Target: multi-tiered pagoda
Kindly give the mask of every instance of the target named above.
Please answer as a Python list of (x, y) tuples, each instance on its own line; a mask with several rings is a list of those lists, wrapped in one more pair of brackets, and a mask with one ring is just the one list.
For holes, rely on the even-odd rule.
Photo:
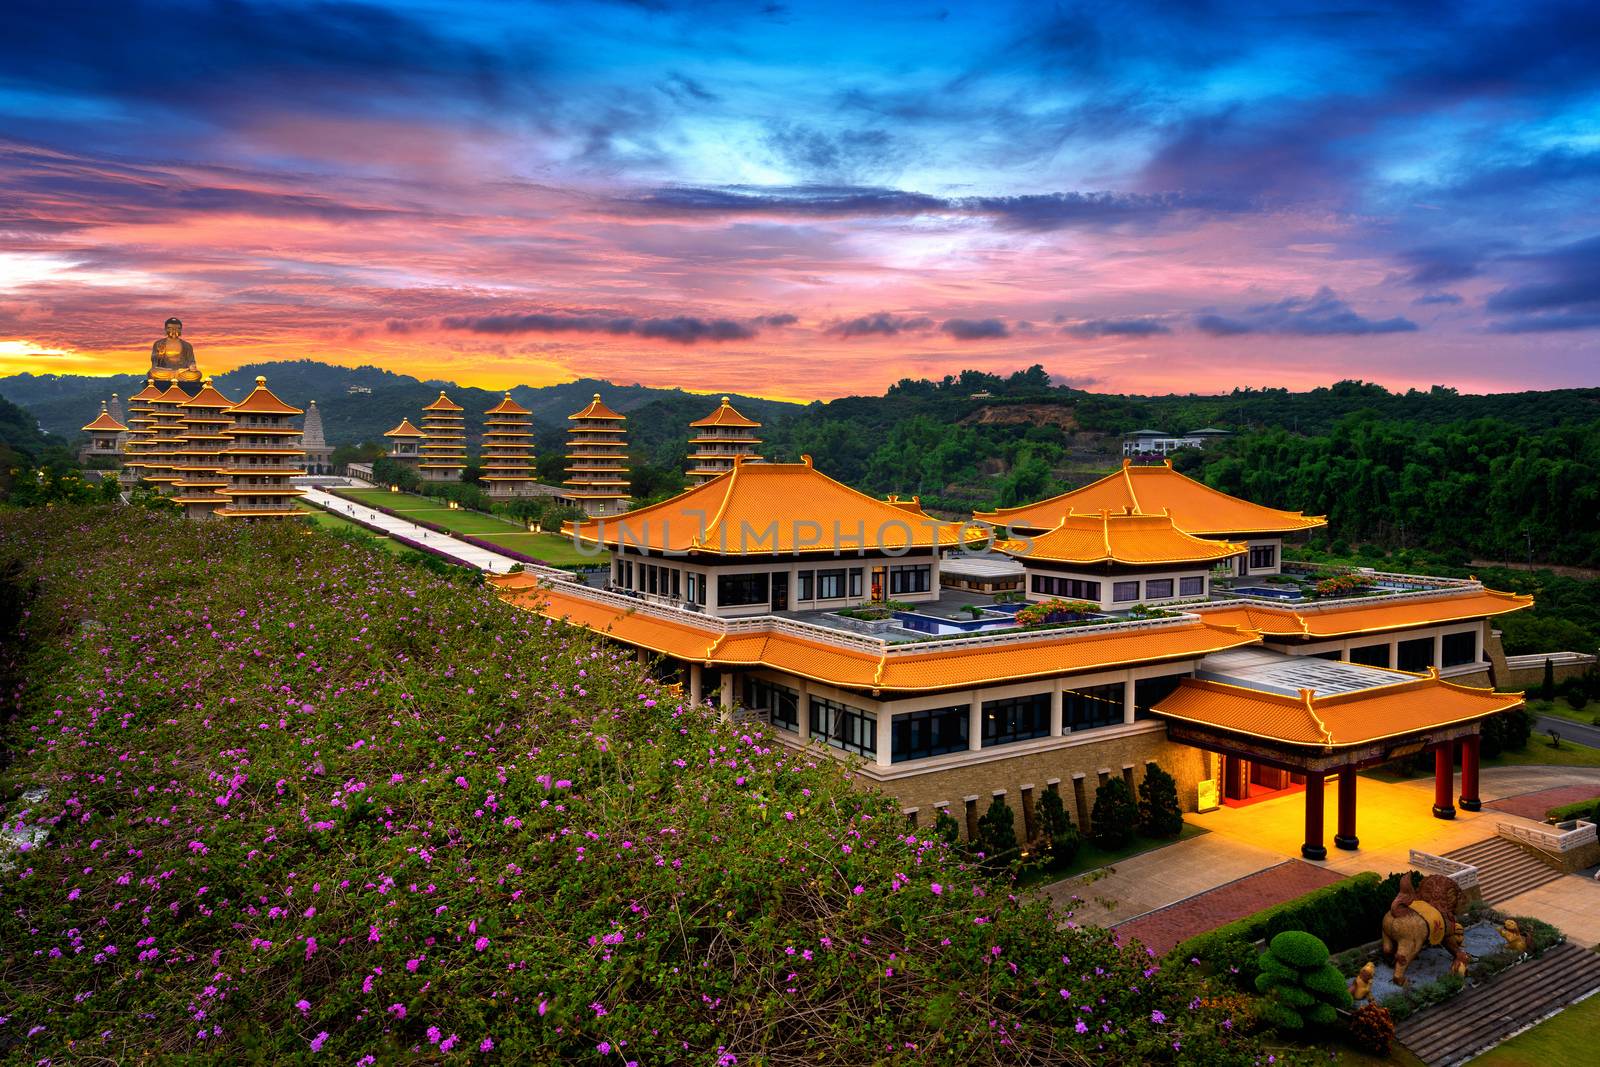
[(182, 432), (184, 441), (175, 458), (178, 477), (173, 484), (174, 502), (181, 505), (190, 518), (211, 518), (228, 500), (221, 492), (231, 485), (223, 454), (233, 441), (228, 432), (233, 427), (234, 417), (228, 412), (235, 406), (232, 401), (215, 389), (208, 376), (196, 395), (183, 404)]
[(310, 400), (304, 420), (302, 442), (304, 454), (304, 472), (313, 475), (333, 475), (332, 453), (334, 449), (326, 441), (321, 415), (315, 400)]
[(760, 461), (757, 447), (761, 442), (756, 433), (762, 424), (741, 415), (732, 405), (728, 396), (723, 396), (719, 407), (706, 417), (690, 423), (692, 434), (689, 441), (687, 480), (690, 487), (702, 484), (733, 468), (736, 463)]
[(152, 428), (151, 403), (162, 394), (163, 390), (156, 386), (154, 379), (147, 379), (145, 387), (129, 398), (128, 419), (129, 432), (124, 444), (124, 476), (128, 482), (135, 482), (143, 477), (146, 456), (154, 436)]
[(143, 466), (142, 478), (164, 494), (172, 494), (179, 479), (180, 454), (184, 446), (184, 405), (191, 397), (173, 380), (161, 394), (149, 402), (150, 435), (142, 458)]
[(255, 389), (243, 400), (227, 410), (233, 421), (226, 433), (231, 442), (221, 454), (230, 483), (220, 493), (228, 502), (215, 512), (219, 517), (258, 519), (292, 518), (304, 515), (295, 502), (304, 492), (292, 484), (290, 479), (302, 472), (303, 452), (300, 445), (301, 431), (292, 420), (304, 412), (283, 402), (267, 388), (265, 377), (257, 376)]
[(499, 403), (487, 411), (482, 445), (481, 478), (488, 486), (488, 495), (494, 499), (534, 495), (536, 474), (531, 412), (512, 400), (508, 391)]
[(583, 510), (587, 517), (619, 514), (628, 510), (628, 475), (625, 417), (606, 406), (597, 392), (589, 405), (568, 417), (573, 424), (569, 429), (567, 480), (563, 483), (568, 487), (561, 499)]
[(389, 458), (414, 466), (420, 460), (420, 447), (425, 437), (424, 433), (405, 417), (400, 424), (383, 435), (391, 440)]
[(466, 466), (466, 437), (463, 408), (449, 399), (441, 389), (438, 399), (423, 408), (422, 431), (424, 439), (420, 449), (419, 474), (426, 481), (460, 481)]

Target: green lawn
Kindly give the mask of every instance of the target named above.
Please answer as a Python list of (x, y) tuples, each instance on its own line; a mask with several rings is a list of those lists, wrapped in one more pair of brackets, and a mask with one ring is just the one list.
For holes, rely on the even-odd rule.
[(1600, 725), (1600, 702), (1592, 702), (1581, 710), (1574, 710), (1564, 699), (1558, 698), (1554, 700), (1528, 699), (1526, 702), (1528, 710), (1535, 715), (1547, 715), (1566, 719), (1587, 725)]
[[(1563, 738), (1558, 749), (1554, 746), (1547, 732), (1536, 730), (1530, 737), (1527, 747), (1522, 752), (1505, 752), (1495, 758), (1482, 760), (1482, 767), (1546, 765), (1577, 767), (1600, 767), (1600, 748), (1588, 747)], [(1398, 761), (1361, 772), (1380, 781), (1395, 782), (1430, 776), (1432, 771), (1413, 772), (1405, 761)]]
[(299, 507), (310, 513), (310, 521), (317, 526), (330, 529), (346, 529), (355, 530), (377, 538), (388, 551), (395, 553), (409, 551), (406, 547), (389, 538), (311, 505), (301, 503)]
[(336, 494), (359, 503), (387, 509), (407, 518), (434, 523), (456, 533), (469, 534), (489, 542), (545, 561), (556, 566), (605, 566), (609, 560), (609, 554), (587, 555), (580, 552), (570, 539), (554, 533), (528, 531), (523, 525), (511, 520), (467, 510), (451, 509), (441, 500), (408, 493), (397, 493), (379, 489), (339, 489)]
[(1158, 839), (1136, 835), (1130, 843), (1121, 849), (1111, 850), (1102, 849), (1086, 838), (1072, 864), (1064, 868), (1047, 871), (1030, 871), (1018, 877), (1017, 888), (1029, 888), (1045, 885), (1099, 868), (1109, 866), (1135, 856), (1210, 832), (1197, 825), (1185, 822), (1184, 828), (1178, 837)]
[(1568, 1007), (1552, 1018), (1502, 1044), (1471, 1062), (1484, 1067), (1585, 1067), (1595, 1062), (1594, 1038), (1600, 1031), (1600, 994)]

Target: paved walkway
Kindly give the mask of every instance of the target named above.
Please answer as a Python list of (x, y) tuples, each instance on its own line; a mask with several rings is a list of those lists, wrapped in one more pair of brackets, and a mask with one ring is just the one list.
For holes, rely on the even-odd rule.
[[(1112, 926), (1297, 858), (1303, 837), (1303, 794), (1297, 793), (1239, 808), (1226, 808), (1185, 818), (1211, 832), (1136, 856), (1111, 867), (1043, 887), (1041, 891), (1079, 923)], [(1348, 852), (1332, 848), (1333, 814), (1337, 809), (1335, 784), (1326, 794), (1328, 860), (1314, 864), (1341, 877), (1369, 870), (1384, 874), (1407, 869), (1410, 849), (1439, 854), (1494, 836), (1497, 822), (1520, 820), (1516, 815), (1490, 809), (1475, 813), (1461, 811), (1453, 821), (1432, 818), (1432, 776), (1394, 783), (1363, 775), (1358, 788), (1358, 850)], [(1557, 924), (1584, 945), (1600, 941), (1600, 884), (1569, 876), (1505, 903)], [(1485, 768), (1480, 781), (1480, 795), (1486, 802), (1554, 787), (1600, 785), (1600, 769), (1534, 766)]]
[(1544, 789), (1518, 795), (1505, 797), (1494, 801), (1489, 805), (1496, 810), (1539, 821), (1544, 821), (1546, 811), (1552, 808), (1581, 801), (1600, 798), (1600, 780), (1592, 784), (1582, 784)]
[(1339, 875), (1320, 866), (1298, 860), (1289, 860), (1236, 881), (1117, 925), (1115, 929), (1118, 934), (1137, 939), (1147, 947), (1163, 955), (1182, 941), (1275, 904), (1297, 897), (1340, 879)]
[(303, 499), (336, 515), (355, 518), (386, 531), (426, 545), (452, 557), (462, 564), (495, 573), (505, 573), (519, 562), (512, 558), (472, 545), (440, 532), (431, 530), (406, 520), (313, 488), (308, 488)]

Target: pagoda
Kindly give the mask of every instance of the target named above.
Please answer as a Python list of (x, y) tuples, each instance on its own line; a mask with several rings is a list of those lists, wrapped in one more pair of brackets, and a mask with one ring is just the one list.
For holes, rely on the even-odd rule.
[(182, 404), (183, 443), (174, 460), (177, 479), (173, 484), (175, 503), (179, 504), (189, 518), (210, 518), (229, 500), (220, 493), (230, 485), (230, 476), (224, 469), (223, 451), (229, 447), (231, 439), (228, 433), (235, 420), (228, 412), (235, 404), (214, 388), (211, 377), (206, 377), (198, 393)]
[(425, 436), (409, 419), (403, 418), (401, 424), (383, 435), (393, 440), (387, 457), (414, 466), (420, 459), (419, 447)]
[(302, 446), (305, 454), (304, 469), (307, 474), (320, 475), (333, 475), (332, 455), (333, 449), (326, 441), (321, 414), (315, 400), (311, 400), (304, 419)]
[(761, 459), (755, 448), (762, 442), (755, 434), (762, 424), (745, 417), (732, 407), (728, 396), (723, 396), (719, 407), (706, 417), (690, 423), (692, 434), (689, 441), (687, 480), (690, 487), (702, 484), (730, 470), (738, 463), (757, 461)]
[(569, 428), (568, 477), (564, 483), (568, 488), (561, 499), (579, 508), (589, 517), (619, 514), (628, 510), (627, 447), (624, 417), (603, 404), (599, 393), (594, 393), (590, 405), (567, 417), (573, 425)]
[(183, 405), (190, 399), (177, 382), (173, 380), (161, 394), (149, 402), (150, 435), (143, 457), (143, 478), (165, 495), (172, 495), (179, 477), (180, 454), (184, 448)]
[(124, 473), (126, 481), (135, 482), (142, 478), (145, 465), (144, 458), (153, 439), (152, 422), (150, 404), (164, 392), (157, 387), (153, 379), (148, 379), (144, 388), (129, 398), (128, 417), (126, 421), (128, 434), (124, 441)]
[(80, 461), (104, 460), (115, 466), (123, 454), (123, 447), (128, 431), (126, 426), (109, 411), (106, 402), (102, 402), (101, 412), (95, 419), (80, 429), (90, 435), (89, 443), (80, 451)]
[(229, 485), (218, 493), (228, 501), (214, 513), (219, 517), (257, 519), (293, 518), (307, 514), (296, 507), (295, 498), (304, 494), (290, 480), (301, 472), (303, 452), (300, 446), (301, 432), (292, 419), (304, 412), (283, 402), (266, 387), (264, 376), (257, 376), (255, 389), (243, 400), (226, 410), (233, 420), (225, 435), (231, 440), (221, 454)]
[(482, 479), (488, 486), (488, 495), (495, 498), (515, 497), (533, 495), (535, 480), (534, 450), (531, 412), (513, 401), (508, 391), (499, 403), (487, 411), (482, 449)]
[(451, 401), (441, 389), (438, 399), (423, 408), (422, 429), (424, 439), (420, 449), (419, 473), (425, 481), (460, 481), (466, 465), (466, 441), (463, 408)]

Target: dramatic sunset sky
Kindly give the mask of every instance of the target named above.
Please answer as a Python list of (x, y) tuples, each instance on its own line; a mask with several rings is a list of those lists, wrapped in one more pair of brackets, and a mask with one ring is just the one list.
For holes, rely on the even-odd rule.
[(1600, 383), (1600, 14), (1583, 2), (1101, 3), (633, 2), (203, 2), (6, 0), (0, 47), (0, 372), (138, 373), (167, 315), (180, 315), (207, 371), (270, 358), (311, 357), (493, 387), (591, 377), (805, 399), (880, 390), (898, 378), (1042, 364), (1055, 378), (1103, 390), (1213, 392), (1247, 384), (1303, 386), (1356, 376), (1399, 387), (1444, 383), (1476, 391)]

